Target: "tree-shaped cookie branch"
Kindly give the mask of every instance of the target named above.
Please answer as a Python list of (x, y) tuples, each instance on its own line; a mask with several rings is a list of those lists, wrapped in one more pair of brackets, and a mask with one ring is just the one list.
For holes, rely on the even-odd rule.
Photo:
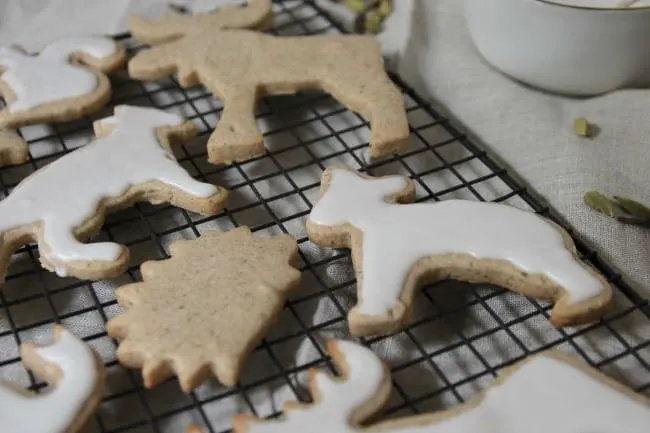
[(202, 83), (215, 95), (224, 101), (224, 109), (219, 122), (208, 142), (208, 158), (211, 163), (227, 163), (244, 160), (264, 154), (263, 138), (255, 120), (255, 109), (258, 98), (264, 95), (290, 94), (309, 88), (318, 88), (327, 92), (350, 109), (360, 113), (369, 119), (371, 128), (370, 155), (376, 157), (403, 151), (407, 145), (409, 130), (402, 94), (389, 78), (384, 68), (379, 42), (370, 36), (348, 35), (326, 35), (295, 37), (281, 37), (245, 30), (229, 30), (236, 28), (253, 28), (263, 21), (261, 12), (257, 14), (258, 20), (244, 19), (253, 11), (270, 7), (270, 0), (250, 1), (247, 8), (221, 10), (213, 15), (173, 16), (156, 21), (135, 20), (131, 27), (135, 38), (159, 44), (140, 52), (129, 62), (128, 68), (130, 77), (143, 80), (157, 79), (177, 72), (181, 86), (188, 87)]
[(144, 263), (141, 268), (143, 282), (127, 285), (117, 290), (118, 301), (127, 311), (108, 322), (107, 328), (110, 335), (122, 341), (117, 352), (120, 363), (130, 368), (142, 368), (145, 387), (153, 387), (171, 375), (176, 374), (184, 391), (188, 392), (198, 386), (212, 373), (225, 385), (235, 385), (244, 359), (259, 341), (284, 304), (287, 294), (298, 287), (301, 273), (292, 266), (297, 259), (297, 243), (290, 235), (266, 238), (254, 237), (246, 226), (225, 233), (207, 232), (198, 239), (177, 241), (170, 245), (171, 259)]
[(533, 356), (503, 371), (493, 385), (473, 399), (450, 410), (394, 419), (369, 426), (361, 425), (380, 410), (388, 400), (391, 390), (390, 374), (381, 360), (368, 349), (348, 341), (331, 341), (327, 347), (342, 377), (335, 378), (323, 371), (310, 370), (309, 386), (314, 399), (314, 404), (286, 403), (284, 409), (284, 415), (277, 419), (262, 420), (250, 415), (238, 415), (233, 422), (234, 433), (380, 433), (503, 433), (546, 432), (581, 433), (593, 432), (622, 433), (646, 433), (650, 422), (650, 400), (621, 385), (593, 368), (560, 352), (547, 352)]

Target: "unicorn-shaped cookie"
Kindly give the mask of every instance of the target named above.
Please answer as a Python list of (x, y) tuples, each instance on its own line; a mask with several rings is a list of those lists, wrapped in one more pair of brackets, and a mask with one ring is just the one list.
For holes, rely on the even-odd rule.
[(139, 201), (164, 202), (203, 214), (214, 214), (224, 207), (227, 194), (224, 189), (196, 181), (179, 165), (170, 152), (169, 143), (170, 138), (189, 138), (197, 132), (194, 124), (177, 115), (156, 109), (127, 106), (117, 106), (114, 116), (95, 122), (96, 140), (64, 156), (28, 176), (0, 204), (0, 280), (4, 277), (11, 254), (16, 248), (32, 240), (38, 241), (42, 266), (59, 274), (91, 279), (113, 277), (123, 272), (128, 264), (129, 255), (126, 247), (110, 242), (87, 244), (81, 243), (98, 232), (103, 223), (105, 214)]
[(309, 405), (292, 402), (285, 404), (283, 418), (262, 420), (249, 415), (238, 415), (233, 422), (235, 433), (437, 433), (534, 433), (560, 432), (565, 433), (646, 433), (650, 424), (650, 400), (622, 386), (598, 371), (560, 352), (547, 352), (533, 356), (502, 372), (496, 383), (480, 395), (466, 403), (446, 411), (399, 418), (368, 426), (361, 425), (380, 410), (388, 400), (391, 390), (389, 370), (371, 350), (347, 341), (330, 341), (327, 348), (343, 378), (335, 378), (324, 372), (313, 369), (309, 371), (309, 385), (315, 401)]
[(177, 72), (180, 85), (187, 87), (202, 83), (214, 94), (224, 101), (224, 109), (217, 127), (208, 142), (208, 161), (216, 163), (246, 160), (264, 153), (263, 139), (255, 121), (255, 107), (258, 98), (264, 95), (290, 94), (307, 88), (321, 88), (352, 110), (359, 112), (369, 119), (371, 128), (370, 156), (381, 156), (400, 151), (406, 148), (409, 130), (402, 94), (389, 78), (384, 69), (379, 42), (370, 36), (344, 35), (329, 35), (290, 37), (279, 37), (251, 31), (226, 29), (258, 28), (267, 23), (271, 8), (271, 0), (251, 0), (246, 8), (224, 8), (213, 14), (183, 15), (178, 14), (156, 21), (134, 20), (131, 27), (134, 38), (155, 45), (151, 48), (140, 52), (129, 61), (128, 70), (131, 77), (144, 80), (156, 79)]
[(75, 433), (81, 430), (94, 413), (100, 401), (105, 380), (104, 365), (90, 347), (59, 325), (55, 329), (54, 343), (45, 347), (37, 347), (31, 344), (22, 345), (22, 357), (25, 365), (52, 385), (52, 389), (44, 394), (35, 394), (0, 382), (0, 423), (2, 433)]
[(355, 336), (394, 332), (408, 324), (414, 292), (421, 284), (452, 278), (472, 282), (493, 283), (528, 296), (555, 301), (550, 322), (559, 326), (579, 324), (595, 320), (603, 314), (611, 299), (611, 288), (604, 278), (577, 258), (573, 242), (568, 234), (553, 222), (510, 206), (483, 202), (460, 200), (401, 205), (414, 199), (415, 185), (404, 176), (368, 177), (343, 168), (329, 168), (323, 173), (320, 197), (307, 222), (307, 230), (310, 240), (320, 245), (351, 248), (357, 279), (358, 303), (349, 314), (350, 329)]

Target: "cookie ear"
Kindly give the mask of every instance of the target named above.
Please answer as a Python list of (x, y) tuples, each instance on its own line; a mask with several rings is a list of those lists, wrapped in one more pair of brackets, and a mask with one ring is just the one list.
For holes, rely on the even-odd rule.
[(413, 182), (406, 177), (397, 175), (374, 178), (354, 171), (346, 167), (332, 166), (325, 171), (322, 177), (320, 199), (312, 211), (310, 219), (318, 224), (327, 226), (345, 224), (356, 215), (366, 213), (369, 208), (383, 207), (388, 203), (403, 203), (412, 201), (415, 195), (415, 188)]

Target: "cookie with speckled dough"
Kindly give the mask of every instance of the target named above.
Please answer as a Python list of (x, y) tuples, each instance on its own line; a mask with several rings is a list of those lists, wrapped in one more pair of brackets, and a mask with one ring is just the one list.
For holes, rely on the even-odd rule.
[(227, 195), (226, 189), (194, 180), (174, 158), (170, 148), (170, 140), (190, 138), (196, 134), (196, 126), (179, 115), (156, 109), (130, 106), (116, 106), (114, 116), (96, 121), (94, 125), (97, 138), (88, 144), (61, 157), (23, 179), (0, 204), (0, 280), (3, 280), (13, 251), (20, 246), (32, 241), (38, 242), (42, 266), (60, 275), (88, 279), (113, 278), (126, 270), (129, 260), (128, 248), (113, 242), (83, 243), (99, 232), (107, 213), (123, 208), (139, 201), (148, 201), (155, 204), (168, 203), (206, 215), (215, 214), (225, 206)]
[(465, 200), (446, 200), (437, 202), (406, 204), (415, 200), (415, 185), (409, 178), (397, 175), (374, 178), (343, 167), (330, 167), (323, 173), (319, 198), (307, 220), (307, 233), (311, 241), (321, 246), (350, 248), (357, 279), (357, 304), (348, 315), (352, 335), (390, 334), (409, 324), (415, 291), (424, 284), (449, 279), (498, 285), (527, 296), (555, 302), (550, 321), (557, 326), (572, 326), (597, 320), (605, 313), (612, 299), (611, 286), (601, 274), (578, 258), (573, 241), (567, 232), (551, 221), (536, 214), (503, 204)]
[(49, 383), (53, 388), (43, 393), (34, 393), (0, 380), (0, 424), (3, 433), (76, 433), (81, 431), (94, 414), (100, 402), (105, 382), (104, 364), (94, 350), (61, 326), (57, 325), (54, 330), (54, 341), (51, 345), (40, 347), (27, 343), (22, 345), (21, 352), (24, 365)]
[(293, 402), (285, 403), (283, 416), (264, 420), (248, 414), (236, 416), (233, 423), (234, 433), (381, 433), (493, 433), (552, 432), (575, 433), (599, 432), (616, 433), (646, 433), (650, 424), (650, 399), (618, 383), (592, 367), (563, 353), (550, 351), (532, 356), (501, 372), (499, 378), (481, 394), (466, 402), (448, 410), (396, 418), (374, 424), (366, 424), (388, 401), (391, 391), (391, 378), (388, 367), (369, 349), (349, 341), (330, 341), (327, 346), (332, 359), (342, 377), (333, 377), (323, 370), (309, 369), (309, 386), (314, 400), (312, 404)]
[(253, 236), (249, 228), (240, 227), (225, 233), (213, 231), (205, 233), (198, 239), (176, 241), (170, 245), (171, 259), (146, 262), (141, 266), (143, 282), (126, 285), (116, 290), (117, 301), (127, 311), (108, 321), (107, 330), (111, 336), (121, 341), (117, 351), (118, 362), (128, 367), (141, 369), (145, 386), (150, 389), (172, 375), (177, 375), (182, 390), (189, 393), (213, 374), (223, 385), (232, 386), (237, 381), (243, 364), (251, 350), (257, 345), (284, 305), (287, 295), (299, 287), (300, 272), (295, 268), (298, 256), (297, 241), (288, 235), (265, 238)]
[(214, 132), (208, 140), (208, 160), (215, 164), (246, 160), (264, 153), (263, 137), (255, 120), (256, 103), (264, 95), (292, 94), (305, 89), (318, 88), (330, 94), (348, 108), (362, 114), (369, 120), (371, 129), (369, 153), (371, 157), (379, 157), (403, 151), (408, 145), (409, 128), (402, 94), (385, 72), (379, 41), (371, 36), (349, 35), (325, 35), (290, 37), (275, 36), (248, 30), (263, 20), (271, 5), (270, 0), (251, 0), (248, 6), (238, 9), (228, 9), (228, 20), (220, 15), (223, 11), (195, 16), (180, 15), (152, 21), (137, 20), (131, 26), (135, 38), (153, 44), (151, 48), (140, 51), (128, 62), (128, 72), (133, 79), (152, 80), (176, 73), (181, 86), (186, 87), (202, 84), (224, 102), (224, 110)]
[[(126, 57), (124, 48), (110, 38), (98, 36), (79, 36), (62, 38), (44, 47), (39, 53), (30, 55), (17, 46), (0, 46), (0, 93), (7, 103), (0, 111), (0, 128), (11, 128), (40, 123), (61, 122), (75, 120), (99, 110), (111, 99), (111, 85), (106, 73), (111, 72), (123, 66)], [(0, 135), (0, 165), (10, 165), (24, 163), (27, 159), (29, 153), (25, 144), (17, 140), (1, 142), (3, 137)]]
[(28, 160), (28, 148), (27, 144), (23, 138), (15, 132), (10, 130), (0, 129), (0, 165), (11, 165), (20, 164)]
[(17, 47), (0, 45), (0, 92), (7, 102), (6, 106), (0, 111), (0, 128), (13, 128), (30, 124), (68, 121), (80, 118), (98, 110), (107, 103), (111, 95), (111, 86), (106, 74), (123, 66), (125, 58), (125, 50), (121, 45), (109, 38), (98, 36), (79, 36), (62, 38), (44, 47), (39, 53), (31, 55)]

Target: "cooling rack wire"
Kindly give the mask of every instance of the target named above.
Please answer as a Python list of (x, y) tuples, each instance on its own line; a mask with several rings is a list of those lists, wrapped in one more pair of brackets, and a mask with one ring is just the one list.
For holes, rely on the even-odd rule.
[[(482, 148), (396, 76), (392, 77), (404, 93), (412, 134), (410, 150), (398, 156), (370, 161), (366, 156), (369, 132), (368, 123), (321, 92), (262, 99), (257, 116), (265, 135), (266, 155), (232, 166), (213, 166), (206, 163), (205, 140), (218, 121), (223, 105), (201, 86), (183, 90), (174, 78), (141, 83), (122, 74), (113, 77), (114, 97), (109, 107), (94, 116), (73, 123), (25, 127), (19, 131), (30, 143), (30, 159), (26, 165), (0, 168), (0, 182), (4, 196), (29, 173), (91, 140), (92, 121), (109, 115), (116, 104), (155, 106), (184, 115), (195, 122), (202, 134), (174, 150), (182, 164), (195, 178), (226, 186), (231, 192), (228, 208), (217, 216), (203, 217), (170, 206), (141, 204), (109, 216), (100, 237), (128, 245), (133, 255), (128, 273), (118, 278), (94, 283), (59, 277), (41, 269), (34, 246), (21, 249), (13, 257), (6, 284), (0, 292), (0, 376), (37, 391), (46, 386), (21, 366), (18, 346), (25, 341), (48, 342), (53, 322), (62, 323), (100, 353), (107, 369), (107, 387), (96, 419), (88, 425), (87, 432), (182, 432), (190, 421), (203, 426), (211, 433), (229, 431), (232, 414), (251, 411), (261, 416), (278, 415), (283, 401), (310, 398), (304, 387), (305, 372), (313, 366), (333, 370), (323, 344), (326, 338), (348, 337), (345, 315), (354, 303), (355, 282), (348, 251), (318, 248), (307, 240), (304, 225), (317, 194), (321, 172), (331, 164), (345, 164), (375, 175), (403, 173), (415, 180), (419, 201), (461, 198), (502, 202), (552, 218), (554, 214)], [(289, 299), (278, 320), (248, 360), (237, 387), (225, 388), (212, 381), (184, 395), (173, 378), (153, 390), (144, 390), (139, 373), (122, 368), (115, 359), (116, 344), (105, 332), (105, 322), (121, 311), (114, 298), (114, 288), (140, 279), (138, 268), (142, 261), (167, 257), (169, 243), (177, 239), (194, 239), (207, 230), (226, 230), (245, 224), (261, 235), (289, 233), (299, 241), (302, 277), (301, 289)], [(492, 286), (445, 282), (425, 287), (416, 297), (413, 324), (395, 336), (359, 340), (390, 363), (395, 391), (381, 416), (390, 417), (443, 409), (468, 399), (491, 383), (502, 368), (536, 352), (552, 348), (569, 352), (650, 397), (650, 308), (597, 253), (578, 240), (580, 255), (593, 264), (616, 286), (615, 306), (603, 321), (586, 327), (555, 329), (548, 322), (549, 305)], [(275, 34), (288, 35), (339, 33), (344, 30), (312, 1), (277, 1)], [(126, 34), (115, 37), (133, 53), (142, 48)]]

